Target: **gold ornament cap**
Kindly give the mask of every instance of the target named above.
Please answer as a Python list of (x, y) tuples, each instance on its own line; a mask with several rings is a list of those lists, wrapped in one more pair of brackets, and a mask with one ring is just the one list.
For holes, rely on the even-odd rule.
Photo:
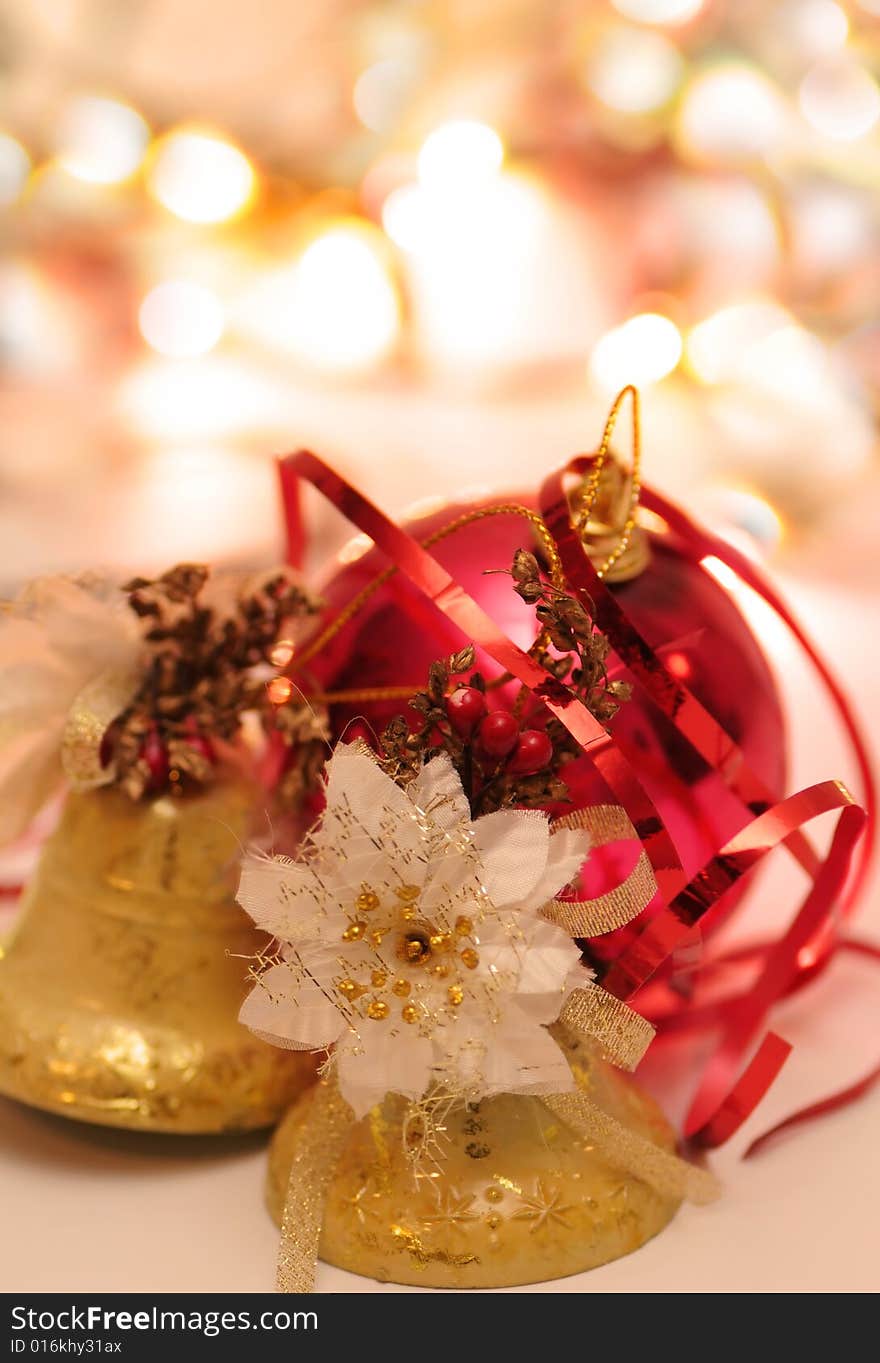
[(647, 533), (637, 522), (633, 493), (633, 479), (615, 455), (610, 453), (604, 458), (596, 481), (585, 480), (570, 498), (572, 514), (585, 551), (599, 574), (608, 583), (621, 583), (634, 579), (646, 569), (650, 561), (650, 548)]

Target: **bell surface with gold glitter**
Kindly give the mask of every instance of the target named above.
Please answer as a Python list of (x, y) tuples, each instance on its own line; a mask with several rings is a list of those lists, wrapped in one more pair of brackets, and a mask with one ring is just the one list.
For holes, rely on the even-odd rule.
[[(382, 1281), (441, 1288), (509, 1287), (559, 1278), (588, 1270), (636, 1250), (665, 1227), (677, 1210), (679, 1199), (672, 1191), (663, 1192), (602, 1156), (593, 1143), (564, 1122), (537, 1097), (502, 1095), (437, 1114), (437, 1162), (415, 1179), (407, 1148), (407, 1114), (406, 1101), (391, 1095), (349, 1129), (328, 1190), (319, 1245), (320, 1258), (331, 1265)], [(603, 1062), (589, 1045), (568, 1039), (565, 1046), (580, 1090), (631, 1133), (670, 1153), (674, 1150), (674, 1135), (656, 1105), (630, 1080)], [(320, 1102), (320, 1089), (301, 1097), (273, 1137), (267, 1183), (267, 1203), (274, 1218), (280, 1225), (290, 1180), (309, 1177), (302, 1161), (304, 1137)]]
[(0, 962), (0, 1092), (35, 1106), (89, 1122), (147, 1130), (192, 1133), (256, 1128), (271, 1124), (315, 1074), (311, 1057), (281, 1051), (255, 1039), (235, 1018), (247, 988), (248, 962), (263, 941), (234, 901), (235, 864), (243, 842), (250, 836), (257, 799), (252, 787), (223, 779), (202, 793), (182, 798), (166, 796), (135, 802), (117, 788), (70, 795), (57, 830), (45, 846), (22, 906), (19, 927)]

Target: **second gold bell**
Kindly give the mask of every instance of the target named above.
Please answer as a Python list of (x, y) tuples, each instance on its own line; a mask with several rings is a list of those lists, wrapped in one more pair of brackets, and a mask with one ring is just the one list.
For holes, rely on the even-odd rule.
[(251, 963), (266, 943), (235, 902), (239, 858), (249, 839), (271, 825), (296, 831), (297, 811), (323, 749), (319, 712), (302, 717), (275, 702), (267, 678), (293, 645), (278, 642), (314, 604), (288, 569), (210, 584), (205, 566), (181, 563), (154, 580), (136, 578), (121, 588), (98, 577), (37, 579), (0, 612), (0, 845), (15, 841), (66, 782), (68, 793), (59, 825), (45, 845), (22, 903), (17, 930), (0, 957), (0, 1093), (80, 1120), (159, 1131), (212, 1132), (269, 1126), (314, 1074), (309, 1058), (270, 1047), (237, 1022)]
[(135, 803), (115, 788), (70, 795), (59, 827), (46, 846), (21, 910), (20, 925), (0, 962), (0, 1092), (35, 1106), (90, 1122), (158, 1131), (207, 1132), (248, 1129), (271, 1124), (314, 1075), (311, 1057), (281, 1051), (256, 1039), (236, 1021), (247, 986), (248, 963), (263, 941), (234, 901), (235, 871), (240, 848), (250, 835), (256, 803), (251, 787), (223, 780), (202, 793), (182, 800), (167, 796)]

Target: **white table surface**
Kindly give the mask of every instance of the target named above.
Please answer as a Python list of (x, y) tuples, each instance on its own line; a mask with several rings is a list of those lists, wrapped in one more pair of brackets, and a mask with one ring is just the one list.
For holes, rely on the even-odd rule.
[[(796, 1047), (764, 1105), (711, 1163), (725, 1185), (722, 1199), (708, 1208), (684, 1208), (666, 1231), (635, 1254), (591, 1273), (536, 1287), (534, 1291), (866, 1291), (880, 1288), (880, 1086), (858, 1103), (781, 1138), (748, 1163), (739, 1158), (748, 1141), (794, 1108), (851, 1083), (876, 1064), (880, 1019), (880, 971), (862, 959), (841, 956), (818, 983), (777, 1010), (773, 1026)], [(266, 1138), (174, 1138), (111, 1132), (53, 1118), (0, 1099), (0, 1290), (30, 1293), (49, 1291), (266, 1291), (272, 1288), (278, 1236), (262, 1202)], [(839, 551), (828, 574), (822, 548), (787, 570), (786, 589), (836, 662), (878, 740), (875, 589), (879, 573), (875, 500), (828, 530)], [(840, 741), (823, 731), (814, 694), (795, 668), (789, 646), (775, 635), (770, 639), (794, 718), (794, 782), (800, 785), (827, 775), (854, 776)], [(756, 891), (746, 930), (753, 935), (772, 918), (774, 904), (793, 903), (798, 880), (781, 859)], [(420, 1290), (384, 1287), (320, 1265), (318, 1291)], [(880, 941), (880, 909), (875, 882), (859, 921), (859, 931)], [(670, 1112), (680, 1111), (679, 1094), (665, 1095)]]

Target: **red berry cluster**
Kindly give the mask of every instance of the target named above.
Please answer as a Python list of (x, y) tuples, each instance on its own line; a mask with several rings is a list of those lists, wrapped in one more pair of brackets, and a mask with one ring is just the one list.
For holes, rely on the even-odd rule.
[(552, 742), (545, 732), (535, 729), (522, 729), (512, 712), (500, 710), (488, 712), (485, 695), (475, 687), (465, 685), (457, 688), (446, 700), (446, 710), (451, 726), (461, 738), (474, 740), (479, 748), (488, 756), (501, 761), (508, 758), (507, 769), (519, 775), (532, 775), (548, 767), (554, 755)]
[(178, 768), (188, 769), (198, 763), (212, 765), (216, 762), (216, 754), (211, 740), (196, 731), (182, 739), (175, 739), (171, 745), (164, 739), (156, 724), (150, 726), (140, 746), (139, 757), (145, 763), (149, 773), (145, 788), (148, 793), (155, 794), (165, 789), (171, 776), (172, 781), (179, 778)]

